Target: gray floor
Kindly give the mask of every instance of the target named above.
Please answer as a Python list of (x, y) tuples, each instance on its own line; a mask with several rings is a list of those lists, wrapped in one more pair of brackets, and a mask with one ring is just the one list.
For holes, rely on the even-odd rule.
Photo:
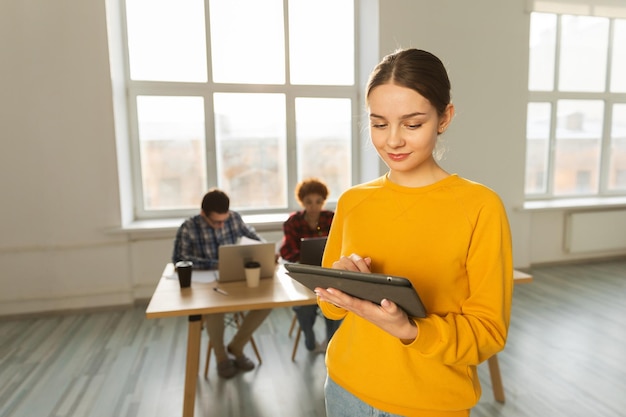
[[(13, 417), (152, 417), (181, 416), (187, 323), (184, 318), (146, 320), (144, 315), (145, 305), (129, 309), (69, 315), (0, 320), (0, 417)], [(626, 416), (626, 258), (598, 263), (537, 267), (533, 269), (535, 283), (516, 286), (509, 340), (506, 350), (499, 355), (507, 402), (503, 405), (494, 401), (485, 364), (479, 367), (484, 394), (472, 413), (472, 417), (573, 417), (603, 417)], [(295, 363), (290, 360), (293, 341), (287, 335), (292, 314), (289, 309), (276, 309), (255, 335), (264, 362), (256, 370), (227, 381), (220, 380), (211, 366), (208, 381), (199, 376), (196, 416), (269, 417), (324, 416), (322, 385), (325, 377), (323, 356), (309, 354), (301, 345)], [(322, 335), (324, 330), (321, 319), (316, 330)], [(207, 338), (203, 334), (202, 349), (206, 349)]]

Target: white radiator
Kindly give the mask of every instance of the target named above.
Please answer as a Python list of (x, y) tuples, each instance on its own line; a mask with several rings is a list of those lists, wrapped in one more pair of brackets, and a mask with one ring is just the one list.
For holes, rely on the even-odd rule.
[(622, 209), (618, 210), (594, 211), (567, 213), (565, 221), (565, 251), (572, 253), (587, 252), (612, 251), (626, 249), (626, 210)]

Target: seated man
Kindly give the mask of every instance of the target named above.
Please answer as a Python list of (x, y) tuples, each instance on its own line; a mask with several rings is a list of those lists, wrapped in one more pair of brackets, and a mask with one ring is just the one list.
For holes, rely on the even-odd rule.
[[(200, 213), (184, 221), (177, 231), (172, 258), (173, 263), (183, 260), (193, 261), (193, 269), (218, 269), (218, 246), (226, 244), (234, 244), (243, 236), (259, 241), (263, 240), (252, 227), (245, 224), (238, 213), (229, 210), (229, 196), (219, 189), (211, 189), (203, 198)], [(244, 347), (251, 337), (253, 333), (270, 313), (271, 309), (250, 311), (245, 317), (242, 324), (228, 346), (224, 346), (224, 334), (225, 326), (223, 313), (207, 315), (204, 317), (208, 335), (213, 346), (216, 358), (218, 375), (224, 378), (233, 377), (239, 370), (246, 371), (254, 369), (255, 365), (243, 352)], [(229, 357), (229, 353), (234, 356), (234, 360)]]

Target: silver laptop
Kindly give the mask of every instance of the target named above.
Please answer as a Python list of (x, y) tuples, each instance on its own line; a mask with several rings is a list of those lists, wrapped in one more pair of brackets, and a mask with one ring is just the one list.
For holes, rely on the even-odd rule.
[(219, 275), (218, 282), (224, 282), (245, 281), (244, 263), (253, 260), (261, 263), (261, 278), (266, 278), (273, 277), (276, 268), (275, 257), (275, 244), (270, 242), (268, 243), (263, 242), (257, 244), (223, 245), (219, 246), (218, 251), (219, 262), (218, 267)]
[(327, 237), (314, 237), (310, 238), (301, 238), (300, 257), (300, 263), (302, 264), (315, 265), (320, 266), (322, 262), (322, 259), (327, 239)]

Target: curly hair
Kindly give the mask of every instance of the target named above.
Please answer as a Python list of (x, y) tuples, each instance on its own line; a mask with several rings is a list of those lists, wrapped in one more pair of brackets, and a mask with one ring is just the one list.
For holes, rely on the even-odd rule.
[(308, 178), (303, 180), (298, 183), (295, 189), (295, 195), (298, 201), (301, 203), (307, 195), (313, 194), (317, 194), (321, 196), (325, 200), (327, 199), (329, 192), (328, 188), (324, 182), (319, 179), (315, 178)]

